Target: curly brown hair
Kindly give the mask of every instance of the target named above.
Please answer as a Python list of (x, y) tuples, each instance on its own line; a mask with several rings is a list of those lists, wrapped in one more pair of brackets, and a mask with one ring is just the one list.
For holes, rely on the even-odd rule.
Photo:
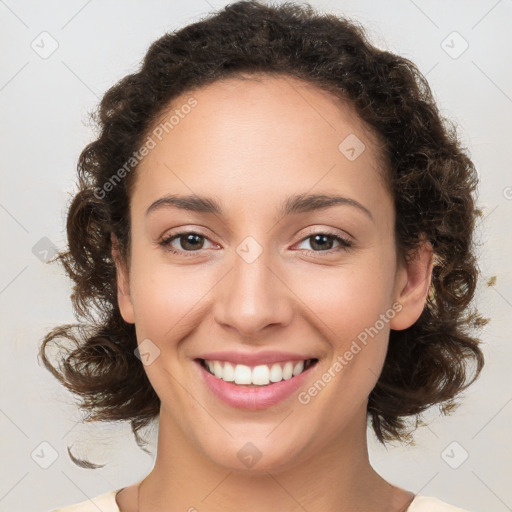
[[(430, 292), (420, 318), (406, 330), (391, 331), (387, 356), (379, 380), (369, 396), (367, 412), (379, 442), (411, 439), (406, 420), (437, 403), (445, 415), (458, 405), (454, 398), (478, 377), (485, 360), (473, 331), (486, 322), (472, 305), (478, 273), (473, 236), (478, 211), (474, 200), (478, 176), (465, 148), (461, 146), (454, 125), (440, 115), (426, 79), (411, 61), (371, 45), (362, 27), (352, 21), (330, 14), (320, 14), (307, 3), (299, 5), (289, 2), (276, 6), (241, 0), (179, 30), (164, 35), (151, 45), (138, 71), (123, 78), (106, 92), (95, 114), (100, 130), (99, 137), (83, 149), (78, 161), (78, 190), (71, 203), (67, 219), (68, 247), (52, 261), (59, 260), (74, 283), (72, 300), (79, 323), (57, 327), (45, 337), (39, 353), (45, 366), (71, 392), (81, 397), (80, 407), (89, 413), (86, 421), (129, 420), (136, 440), (141, 447), (138, 431), (159, 415), (160, 401), (134, 351), (137, 347), (135, 327), (122, 319), (117, 301), (116, 267), (113, 260), (111, 234), (116, 235), (122, 259), (129, 261), (130, 237), (129, 202), (137, 166), (113, 187), (105, 186), (141, 146), (153, 126), (175, 97), (219, 80), (251, 73), (299, 77), (351, 104), (383, 145), (382, 151), (389, 189), (393, 196), (396, 214), (395, 234), (397, 253), (409, 257), (425, 235), (436, 253)], [(60, 339), (71, 341), (76, 345), (61, 357), (58, 369), (50, 363), (45, 354), (47, 343)]]

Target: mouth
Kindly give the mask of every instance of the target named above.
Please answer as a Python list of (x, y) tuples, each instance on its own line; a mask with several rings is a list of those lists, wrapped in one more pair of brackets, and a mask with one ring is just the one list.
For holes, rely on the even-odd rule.
[(211, 397), (233, 408), (254, 411), (267, 409), (277, 405), (291, 398), (309, 379), (314, 377), (313, 373), (318, 365), (318, 359), (309, 359), (289, 361), (281, 361), (252, 366), (232, 363), (225, 361), (197, 358), (194, 361), (204, 384)]
[(306, 372), (318, 363), (318, 359), (315, 358), (297, 361), (285, 361), (252, 366), (241, 364), (233, 364), (227, 361), (209, 360), (198, 358), (196, 360), (204, 370), (217, 379), (227, 383), (246, 388), (251, 388), (270, 387), (283, 381), (292, 380)]

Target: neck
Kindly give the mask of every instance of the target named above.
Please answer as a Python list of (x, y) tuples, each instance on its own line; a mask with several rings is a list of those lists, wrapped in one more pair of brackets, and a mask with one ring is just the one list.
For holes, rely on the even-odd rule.
[(252, 512), (260, 512), (264, 510), (279, 510), (284, 512), (302, 510), (313, 512), (331, 510), (342, 511), (396, 511), (405, 510), (413, 497), (411, 493), (392, 486), (378, 475), (369, 464), (366, 436), (366, 410), (362, 411), (357, 425), (351, 425), (330, 442), (320, 442), (313, 456), (298, 459), (292, 464), (257, 470), (258, 464), (246, 470), (219, 466), (201, 452), (191, 439), (186, 437), (170, 415), (162, 408), (160, 416), (158, 439), (158, 452), (154, 468), (146, 478), (139, 497), (140, 503), (139, 512), (201, 511), (222, 512), (241, 510)]

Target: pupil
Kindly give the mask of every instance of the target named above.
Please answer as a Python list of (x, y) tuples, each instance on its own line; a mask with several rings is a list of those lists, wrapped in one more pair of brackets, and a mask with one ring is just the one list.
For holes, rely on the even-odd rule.
[[(185, 244), (182, 244), (182, 247), (186, 248), (187, 244), (194, 245), (194, 242), (198, 243), (198, 239), (201, 238), (199, 235), (193, 234), (189, 234), (182, 237), (182, 239), (185, 238)], [(193, 250), (197, 249), (197, 247), (191, 247), (192, 251)]]
[[(325, 243), (326, 239), (328, 241), (331, 237), (328, 235), (314, 235), (313, 238), (313, 243), (311, 244), (314, 249), (314, 244), (318, 245), (320, 249), (324, 248), (325, 250), (326, 246), (324, 243), (323, 245), (321, 241), (322, 239)], [(327, 250), (331, 248), (332, 244), (332, 240), (331, 239), (331, 243), (327, 242), (328, 248), (327, 246)], [(319, 239), (320, 240), (320, 244), (318, 244)]]

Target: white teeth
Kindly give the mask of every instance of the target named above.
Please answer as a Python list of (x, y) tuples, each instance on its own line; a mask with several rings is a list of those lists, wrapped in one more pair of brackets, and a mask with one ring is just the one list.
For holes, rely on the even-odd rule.
[(241, 385), (256, 385), (263, 386), (283, 380), (288, 380), (294, 376), (298, 375), (304, 371), (305, 364), (305, 360), (294, 363), (290, 361), (284, 363), (275, 363), (271, 365), (259, 365), (252, 368), (246, 365), (238, 364), (234, 367), (230, 362), (210, 361), (205, 362), (211, 373), (217, 377), (227, 382), (234, 382)]
[(278, 363), (274, 363), (276, 364), (273, 364), (270, 370), (270, 381), (273, 382), (278, 382), (282, 380), (282, 371), (281, 367)]
[(213, 367), (214, 373), (217, 378), (221, 378), (223, 374), (223, 369), (219, 361), (214, 361), (214, 363)]
[(223, 374), (222, 376), (223, 380), (228, 381), (226, 382), (231, 382), (235, 380), (235, 370), (230, 362), (225, 362), (223, 370)]
[(300, 361), (294, 366), (293, 371), (293, 376), (295, 376), (301, 373), (303, 373), (302, 372), (304, 368), (304, 361)]
[[(234, 376), (235, 376), (234, 380), (236, 384), (251, 384), (251, 368), (244, 365), (239, 364), (235, 366)], [(222, 379), (222, 375), (218, 377)]]
[(259, 365), (254, 368), (252, 372), (252, 383), (256, 385), (265, 385), (269, 384), (270, 378), (270, 371), (267, 365)]
[(284, 380), (288, 380), (288, 379), (292, 378), (293, 374), (293, 363), (291, 362), (286, 362), (284, 366), (282, 374)]

